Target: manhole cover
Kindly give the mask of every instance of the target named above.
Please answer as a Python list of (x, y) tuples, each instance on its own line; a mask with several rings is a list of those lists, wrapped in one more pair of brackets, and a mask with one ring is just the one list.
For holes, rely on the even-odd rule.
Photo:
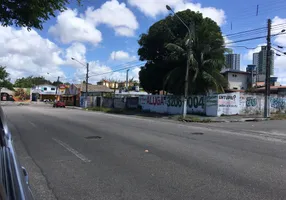
[(85, 139), (101, 139), (103, 137), (99, 136), (89, 136), (85, 137)]
[(204, 133), (199, 132), (196, 132), (192, 133), (192, 135), (203, 135)]

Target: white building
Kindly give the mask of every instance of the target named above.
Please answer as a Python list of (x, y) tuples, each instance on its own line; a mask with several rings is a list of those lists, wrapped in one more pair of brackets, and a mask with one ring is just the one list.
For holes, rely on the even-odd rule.
[(227, 70), (222, 73), (226, 78), (228, 80), (229, 86), (228, 84), (228, 89), (233, 90), (246, 90), (248, 88), (249, 82), (251, 79), (251, 73), (243, 71), (235, 70)]
[(31, 90), (31, 99), (32, 101), (36, 101), (37, 99), (42, 100), (46, 99), (50, 99), (54, 100), (55, 99), (56, 91), (56, 86), (47, 84), (42, 84), (44, 85), (40, 85), (34, 86)]

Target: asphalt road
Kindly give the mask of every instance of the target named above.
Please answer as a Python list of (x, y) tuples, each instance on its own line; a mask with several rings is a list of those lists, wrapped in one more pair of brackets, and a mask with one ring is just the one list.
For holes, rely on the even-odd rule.
[(135, 118), (127, 116), (113, 115), (76, 110), (34, 106), (3, 106), (4, 110), (8, 117), (10, 128), (15, 139), (16, 150), (22, 163), (28, 170), (32, 189), (37, 199), (56, 199), (79, 200), (95, 199), (120, 200), (139, 200), (144, 199), (163, 200), (217, 199), (221, 200), (228, 199), (286, 199), (286, 143), (285, 122), (264, 122), (225, 124), (181, 124), (157, 119)]

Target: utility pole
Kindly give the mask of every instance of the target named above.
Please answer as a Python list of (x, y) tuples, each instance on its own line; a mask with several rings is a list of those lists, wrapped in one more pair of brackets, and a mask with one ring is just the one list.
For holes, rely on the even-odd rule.
[(87, 108), (87, 104), (88, 92), (88, 82), (89, 74), (88, 76), (89, 70), (89, 63), (86, 63), (86, 83), (85, 87), (86, 91), (85, 96), (85, 108)]
[[(193, 53), (192, 50), (192, 44), (194, 31), (193, 33), (187, 24), (172, 10), (170, 6), (166, 5), (167, 10), (171, 11), (181, 22), (186, 28), (188, 31), (188, 39), (186, 45), (187, 43), (187, 49), (188, 47), (187, 53), (187, 57), (186, 70), (184, 84), (184, 92), (183, 109), (183, 114), (182, 112), (183, 119), (185, 119), (187, 112), (187, 102), (188, 94), (189, 76), (189, 71), (191, 59)], [(192, 28), (194, 28), (193, 26), (192, 24)]]
[(56, 99), (57, 101), (57, 97), (58, 95), (57, 96), (58, 88), (58, 87), (60, 76), (58, 76), (56, 84), (56, 94), (55, 92)]
[(271, 47), (271, 19), (268, 19), (267, 24), (267, 49), (266, 66), (266, 70), (265, 87), (265, 97), (264, 112), (264, 116), (265, 118), (269, 118), (270, 116), (270, 81), (270, 69), (271, 65), (270, 61)]
[(127, 69), (126, 74), (126, 89), (128, 92), (128, 82), (129, 84), (128, 79), (128, 75), (129, 69)]

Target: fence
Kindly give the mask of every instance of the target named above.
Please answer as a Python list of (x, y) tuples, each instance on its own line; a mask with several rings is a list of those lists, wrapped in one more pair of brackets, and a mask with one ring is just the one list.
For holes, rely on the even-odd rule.
[[(108, 108), (114, 108), (123, 109), (127, 108), (131, 109), (135, 109), (139, 107), (139, 101), (138, 97), (117, 98), (100, 97), (96, 96), (95, 96), (88, 96), (87, 101), (87, 106), (89, 107), (102, 106)], [(84, 96), (80, 98), (80, 107), (84, 107), (84, 102), (85, 98)]]
[[(188, 97), (187, 102), (187, 113), (192, 114), (200, 113), (209, 116), (234, 115), (249, 115), (253, 114), (260, 115), (264, 112), (264, 96), (257, 94), (248, 94), (242, 93), (236, 92), (238, 93), (229, 93), (213, 95), (203, 96), (192, 96)], [(143, 110), (154, 112), (162, 113), (175, 114), (181, 114), (183, 107), (183, 97), (173, 96), (154, 95), (145, 96), (139, 97), (139, 104)], [(270, 95), (270, 109), (271, 113), (286, 113), (286, 96), (282, 95)]]
[[(187, 99), (187, 114), (204, 114), (208, 116), (235, 115), (261, 115), (264, 111), (264, 95), (258, 94), (250, 94), (235, 92), (237, 93), (230, 93), (211, 95), (205, 96), (199, 95), (189, 96)], [(181, 114), (183, 109), (183, 97), (179, 96), (165, 95), (146, 95), (138, 97), (117, 98), (94, 97), (88, 97), (88, 107), (97, 106), (101, 106), (111, 108), (118, 108), (122, 109), (127, 108), (131, 108), (135, 109), (140, 106), (143, 110), (152, 112), (172, 114)], [(286, 113), (286, 95), (270, 95), (270, 109), (271, 113)], [(81, 98), (81, 106), (84, 106), (84, 98)], [(99, 102), (96, 98), (100, 98)]]

